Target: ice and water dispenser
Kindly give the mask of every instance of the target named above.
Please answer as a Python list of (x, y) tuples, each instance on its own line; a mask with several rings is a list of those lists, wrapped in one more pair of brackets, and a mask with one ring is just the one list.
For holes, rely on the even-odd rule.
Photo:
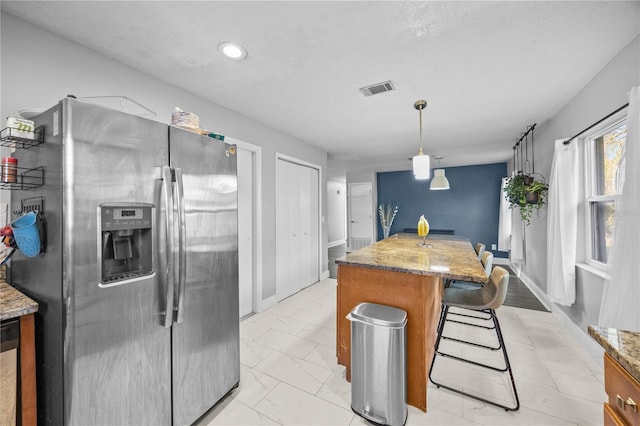
[(100, 287), (108, 287), (145, 279), (154, 274), (153, 265), (153, 241), (152, 236), (154, 221), (153, 214), (154, 206), (150, 204), (136, 203), (125, 203), (121, 204), (101, 204), (98, 209), (98, 271)]

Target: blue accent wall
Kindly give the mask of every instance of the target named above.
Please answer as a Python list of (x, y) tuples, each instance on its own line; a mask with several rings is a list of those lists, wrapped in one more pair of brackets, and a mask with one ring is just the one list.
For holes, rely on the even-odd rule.
[[(391, 228), (390, 235), (403, 232), (405, 228), (416, 228), (420, 216), (424, 214), (432, 229), (451, 229), (455, 231), (455, 235), (469, 238), (473, 245), (478, 242), (484, 243), (487, 249), (492, 251), (495, 257), (507, 257), (507, 253), (491, 249), (491, 244), (497, 244), (501, 182), (503, 177), (507, 176), (507, 163), (496, 163), (492, 164), (446, 168), (445, 172), (450, 184), (451, 190), (433, 191), (429, 189), (430, 180), (422, 181), (414, 179), (412, 171), (405, 171), (377, 173), (377, 196), (378, 204), (382, 203), (395, 202), (399, 204), (398, 212)], [(382, 238), (382, 228), (378, 226), (378, 240)]]

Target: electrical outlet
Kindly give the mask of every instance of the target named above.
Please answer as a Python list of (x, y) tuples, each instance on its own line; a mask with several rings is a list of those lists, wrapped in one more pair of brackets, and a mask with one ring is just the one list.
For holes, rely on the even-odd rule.
[(492, 250), (497, 250), (497, 246), (496, 244), (492, 244), (491, 247)]

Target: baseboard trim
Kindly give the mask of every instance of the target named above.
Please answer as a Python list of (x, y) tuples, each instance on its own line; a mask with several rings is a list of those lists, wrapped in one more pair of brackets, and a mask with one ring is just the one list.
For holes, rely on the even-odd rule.
[[(601, 346), (594, 341), (588, 334), (587, 330), (582, 330), (568, 315), (549, 299), (547, 295), (523, 272), (518, 268), (519, 273), (517, 274), (520, 279), (548, 310), (558, 318), (562, 324), (569, 332), (583, 347), (598, 364), (601, 363), (604, 350)], [(517, 270), (512, 266), (512, 270)]]
[(327, 247), (330, 248), (335, 247), (341, 245), (346, 245), (346, 239), (344, 240), (339, 240), (331, 242), (329, 242)]
[(505, 265), (510, 266), (510, 263), (508, 258), (498, 258), (494, 257), (493, 260), (493, 264), (501, 265)]
[(263, 300), (262, 300), (258, 307), (258, 312), (262, 312), (267, 309), (277, 304), (277, 299), (275, 295)]
[(325, 279), (330, 278), (330, 272), (328, 269), (327, 271), (323, 271), (320, 276), (320, 281), (324, 280)]

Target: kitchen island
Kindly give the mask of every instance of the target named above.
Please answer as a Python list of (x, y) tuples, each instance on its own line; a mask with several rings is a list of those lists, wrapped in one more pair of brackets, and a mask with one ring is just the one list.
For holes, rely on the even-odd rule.
[(422, 410), (427, 411), (427, 391), (428, 369), (432, 359), (440, 311), (444, 279), (452, 279), (486, 283), (488, 278), (470, 242), (464, 238), (440, 235), (426, 238), (426, 246), (419, 245), (423, 239), (411, 234), (398, 234), (349, 254), (338, 260), (337, 313), (337, 340), (336, 345), (338, 364), (345, 366), (347, 378), (350, 382), (350, 322), (345, 317), (358, 303), (367, 302), (391, 306), (407, 311), (406, 341), (407, 381), (407, 403)]

